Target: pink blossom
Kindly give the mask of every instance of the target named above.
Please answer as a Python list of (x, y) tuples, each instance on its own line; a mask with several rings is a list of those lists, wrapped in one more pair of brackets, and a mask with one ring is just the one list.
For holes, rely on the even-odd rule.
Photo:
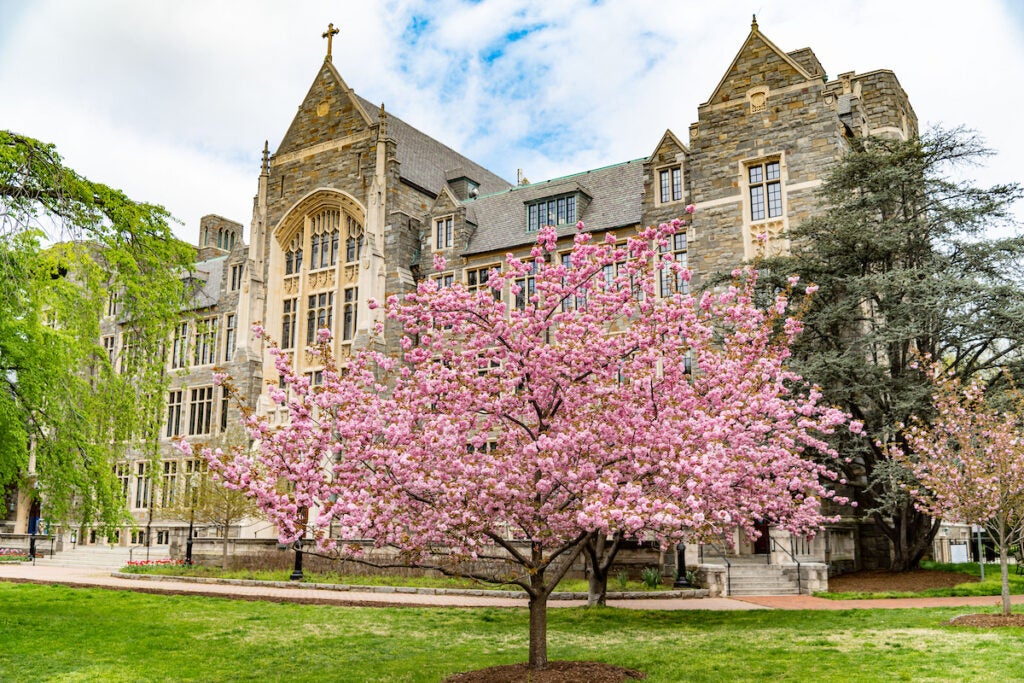
[[(822, 482), (838, 479), (828, 466), (803, 457), (806, 451), (836, 457), (825, 439), (849, 417), (821, 403), (821, 394), (788, 369), (789, 346), (802, 327), (783, 296), (767, 311), (755, 306), (756, 270), (737, 269), (733, 285), (722, 291), (654, 296), (665, 270), (686, 280), (691, 273), (657, 251), (681, 224), (648, 227), (626, 240), (593, 239), (581, 224), (566, 268), (559, 259), (542, 258), (557, 246), (552, 228), (543, 229), (529, 259), (507, 258), (504, 270), (490, 278), (521, 294), (526, 275), (533, 277), (529, 300), (521, 309), (461, 287), (426, 287), (386, 301), (385, 316), (405, 332), (397, 359), (364, 349), (350, 356), (342, 373), (328, 345), (323, 350), (324, 383), (315, 391), (289, 367), (290, 353), (274, 359), (288, 391), (269, 385), (267, 396), (288, 409), (289, 421), (279, 426), (259, 417), (246, 423), (259, 448), (220, 456), (214, 466), (227, 482), (254, 497), (287, 543), (305, 534), (325, 552), (350, 553), (330, 532), (400, 549), (409, 563), (452, 567), (462, 560), (499, 552), (512, 559), (499, 580), (517, 582), (541, 605), (588, 540), (612, 533), (666, 544), (717, 538), (733, 531), (751, 535), (761, 521), (807, 536), (831, 519), (821, 513), (820, 501), (836, 497)], [(509, 539), (526, 539), (531, 552), (523, 553)]]
[(685, 208), (685, 213), (689, 214), (690, 215), (694, 214), (696, 209), (695, 205), (691, 203), (692, 204), (688, 204)]

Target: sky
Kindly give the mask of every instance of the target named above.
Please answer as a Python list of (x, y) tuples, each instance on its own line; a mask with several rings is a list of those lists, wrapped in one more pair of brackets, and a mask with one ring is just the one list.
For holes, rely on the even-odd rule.
[(333, 43), (333, 64), (354, 91), (514, 183), (519, 168), (532, 182), (648, 156), (668, 128), (686, 142), (688, 129), (747, 36), (755, 12), (761, 32), (786, 52), (811, 46), (830, 77), (849, 71), (894, 70), (922, 124), (974, 128), (997, 154), (969, 172), (981, 184), (1024, 181), (1024, 139), (1018, 124), (1024, 102), (1015, 75), (1024, 72), (1024, 3), (1014, 0), (975, 0), (969, 4), (944, 0), (734, 0), (728, 3), (697, 0), (307, 0), (291, 3), (262, 0), (0, 0), (0, 127), (56, 144), (66, 163), (89, 178), (122, 189), (132, 198), (165, 205), (181, 222), (175, 233), (194, 243), (200, 217), (212, 212), (249, 225), (264, 139), (275, 150), (323, 62), (327, 42), (320, 37), (331, 21), (340, 31)]

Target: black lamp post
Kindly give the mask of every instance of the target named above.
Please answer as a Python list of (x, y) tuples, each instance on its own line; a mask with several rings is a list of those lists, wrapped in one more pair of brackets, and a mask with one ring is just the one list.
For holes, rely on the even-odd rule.
[(295, 553), (294, 568), (289, 578), (293, 581), (298, 581), (302, 580), (303, 576), (302, 561), (303, 557), (302, 546), (302, 539), (301, 537), (294, 543)]
[(685, 545), (682, 541), (676, 544), (676, 556), (677, 576), (673, 587), (681, 588), (690, 586), (686, 573), (685, 554)]
[(195, 508), (197, 501), (197, 493), (193, 488), (195, 473), (193, 467), (193, 471), (188, 472), (186, 478), (186, 497), (188, 501), (190, 514), (188, 533), (186, 541), (186, 550), (185, 563), (188, 567), (193, 565), (193, 559), (192, 555), (193, 551), (194, 524)]
[(308, 520), (308, 509), (302, 508), (301, 512), (302, 522), (302, 532), (295, 543), (295, 559), (293, 571), (290, 576), (290, 580), (295, 581), (301, 581), (303, 577), (302, 563), (303, 559), (302, 543), (305, 532), (305, 527)]
[(186, 542), (186, 549), (185, 564), (188, 566), (192, 566), (193, 562), (192, 558), (193, 546), (194, 509), (194, 508), (190, 510), (190, 516), (187, 541)]

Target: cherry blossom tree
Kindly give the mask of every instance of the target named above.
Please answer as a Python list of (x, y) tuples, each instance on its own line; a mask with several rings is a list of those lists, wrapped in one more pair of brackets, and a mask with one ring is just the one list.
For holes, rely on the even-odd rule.
[(1021, 542), (1024, 529), (1024, 396), (1016, 389), (1010, 392), (1010, 405), (1004, 409), (993, 406), (980, 382), (973, 382), (966, 387), (935, 365), (931, 372), (935, 387), (933, 401), (936, 417), (929, 423), (918, 421), (906, 429), (907, 450), (895, 444), (888, 445), (889, 453), (913, 471), (921, 487), (909, 490), (921, 509), (936, 517), (984, 526), (999, 549), (1002, 587), (1002, 611), (1007, 617), (1011, 612), (1008, 576), (1008, 549)]
[[(207, 454), (228, 485), (248, 490), (278, 527), (284, 543), (310, 534), (322, 552), (351, 555), (362, 551), (336, 539), (373, 539), (374, 547), (398, 549), (394, 561), (488, 581), (517, 584), (529, 595), (531, 667), (546, 666), (546, 606), (549, 595), (589, 541), (600, 535), (671, 543), (717, 536), (739, 528), (754, 537), (754, 522), (761, 520), (809, 536), (826, 521), (820, 504), (834, 494), (822, 483), (837, 476), (805, 452), (833, 454), (822, 438), (847, 420), (842, 412), (820, 404), (820, 395), (785, 368), (789, 345), (801, 329), (783, 292), (766, 312), (753, 304), (756, 272), (736, 272), (737, 282), (722, 291), (695, 296), (688, 292), (689, 271), (673, 259), (667, 244), (681, 224), (678, 220), (619, 241), (612, 235), (597, 241), (580, 226), (571, 252), (559, 253), (554, 228), (542, 229), (528, 259), (508, 256), (504, 272), (490, 272), (489, 289), (474, 291), (425, 281), (403, 299), (390, 297), (385, 312), (404, 329), (401, 359), (370, 351), (355, 353), (341, 368), (330, 354), (330, 331), (321, 329), (316, 353), (323, 357), (323, 385), (314, 386), (290, 367), (288, 356), (271, 343), (286, 389), (270, 386), (271, 399), (288, 408), (290, 422), (276, 428), (258, 415), (246, 418), (258, 450)], [(499, 295), (507, 288), (511, 306)]]

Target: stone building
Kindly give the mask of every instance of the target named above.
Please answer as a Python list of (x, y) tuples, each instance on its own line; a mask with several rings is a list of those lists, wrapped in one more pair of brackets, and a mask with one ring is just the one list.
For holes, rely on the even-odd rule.
[[(282, 141), (272, 150), (265, 145), (247, 246), (243, 245), (240, 225), (212, 216), (202, 219), (197, 276), (206, 299), (193, 327), (179, 335), (194, 360), (207, 359), (199, 349), (215, 324), (218, 332), (214, 362), (247, 384), (252, 397), (264, 383), (278, 382), (276, 370), (260, 342), (246, 332), (260, 321), (292, 356), (295, 367), (318, 381), (318, 360), (302, 351), (320, 326), (332, 327), (338, 357), (366, 344), (394, 352), (401, 333), (389, 322), (378, 336), (373, 332), (383, 313), (366, 302), (409, 291), (424, 277), (480, 287), (507, 252), (527, 252), (541, 225), (554, 224), (568, 245), (579, 219), (592, 231), (622, 233), (681, 216), (687, 204), (697, 205), (692, 225), (672, 243), (673, 251), (693, 269), (695, 282), (762, 254), (787, 250), (786, 229), (819, 211), (816, 192), (828, 170), (847, 151), (849, 139), (869, 135), (913, 136), (918, 120), (893, 71), (845, 72), (831, 78), (809, 47), (786, 53), (761, 33), (756, 22), (683, 138), (680, 122), (652, 142), (650, 155), (542, 182), (512, 184), (352, 91), (332, 62), (329, 37), (327, 54)], [(224, 412), (210, 378), (211, 364), (194, 363), (170, 392), (168, 434), (179, 409), (184, 430), (199, 410), (215, 434), (233, 416)], [(851, 521), (809, 543), (775, 539), (799, 557), (853, 567), (860, 538), (859, 526)], [(740, 556), (772, 552), (770, 545), (740, 542), (732, 552)], [(444, 255), (449, 271), (434, 272), (433, 255)], [(257, 399), (259, 411), (272, 412), (275, 405), (264, 395)], [(169, 453), (165, 472), (184, 471)]]

